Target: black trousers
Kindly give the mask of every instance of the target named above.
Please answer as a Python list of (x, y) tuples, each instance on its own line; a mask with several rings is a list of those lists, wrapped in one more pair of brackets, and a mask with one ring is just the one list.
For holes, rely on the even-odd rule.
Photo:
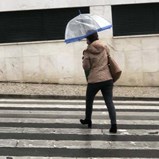
[(91, 120), (92, 116), (93, 103), (95, 96), (99, 90), (102, 94), (106, 105), (108, 110), (109, 116), (111, 123), (112, 124), (116, 124), (116, 113), (113, 101), (113, 81), (111, 80), (106, 81), (97, 83), (89, 83), (87, 84), (86, 99), (86, 112), (85, 110), (86, 119)]

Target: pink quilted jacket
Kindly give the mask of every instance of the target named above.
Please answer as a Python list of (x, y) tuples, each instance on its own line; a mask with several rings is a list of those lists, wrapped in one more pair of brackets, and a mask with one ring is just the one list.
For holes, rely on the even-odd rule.
[(85, 72), (89, 72), (87, 79), (87, 82), (90, 83), (95, 83), (110, 80), (112, 79), (111, 75), (109, 71), (108, 64), (108, 57), (109, 49), (99, 40), (97, 40), (95, 41), (89, 45), (88, 45), (87, 49), (83, 51), (83, 70), (84, 68)]

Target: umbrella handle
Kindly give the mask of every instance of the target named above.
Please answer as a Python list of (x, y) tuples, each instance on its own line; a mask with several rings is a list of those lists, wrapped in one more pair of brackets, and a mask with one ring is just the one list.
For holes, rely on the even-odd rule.
[(79, 14), (81, 14), (81, 10), (79, 8), (78, 12), (79, 10)]

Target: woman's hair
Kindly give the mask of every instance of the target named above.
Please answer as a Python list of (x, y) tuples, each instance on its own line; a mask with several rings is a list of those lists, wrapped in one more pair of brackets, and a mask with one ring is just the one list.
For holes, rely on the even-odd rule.
[(87, 37), (87, 38), (89, 41), (91, 43), (97, 40), (99, 40), (97, 32), (94, 32), (94, 33), (88, 36)]

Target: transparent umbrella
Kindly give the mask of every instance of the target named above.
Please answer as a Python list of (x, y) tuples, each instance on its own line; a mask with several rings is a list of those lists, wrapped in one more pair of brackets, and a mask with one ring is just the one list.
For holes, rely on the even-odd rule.
[(109, 29), (113, 26), (107, 20), (97, 15), (85, 14), (80, 14), (74, 18), (68, 22), (68, 23), (66, 27), (65, 34), (65, 42), (67, 43), (76, 42), (74, 41), (79, 41), (85, 38), (89, 35), (95, 32), (103, 31), (104, 30)]

